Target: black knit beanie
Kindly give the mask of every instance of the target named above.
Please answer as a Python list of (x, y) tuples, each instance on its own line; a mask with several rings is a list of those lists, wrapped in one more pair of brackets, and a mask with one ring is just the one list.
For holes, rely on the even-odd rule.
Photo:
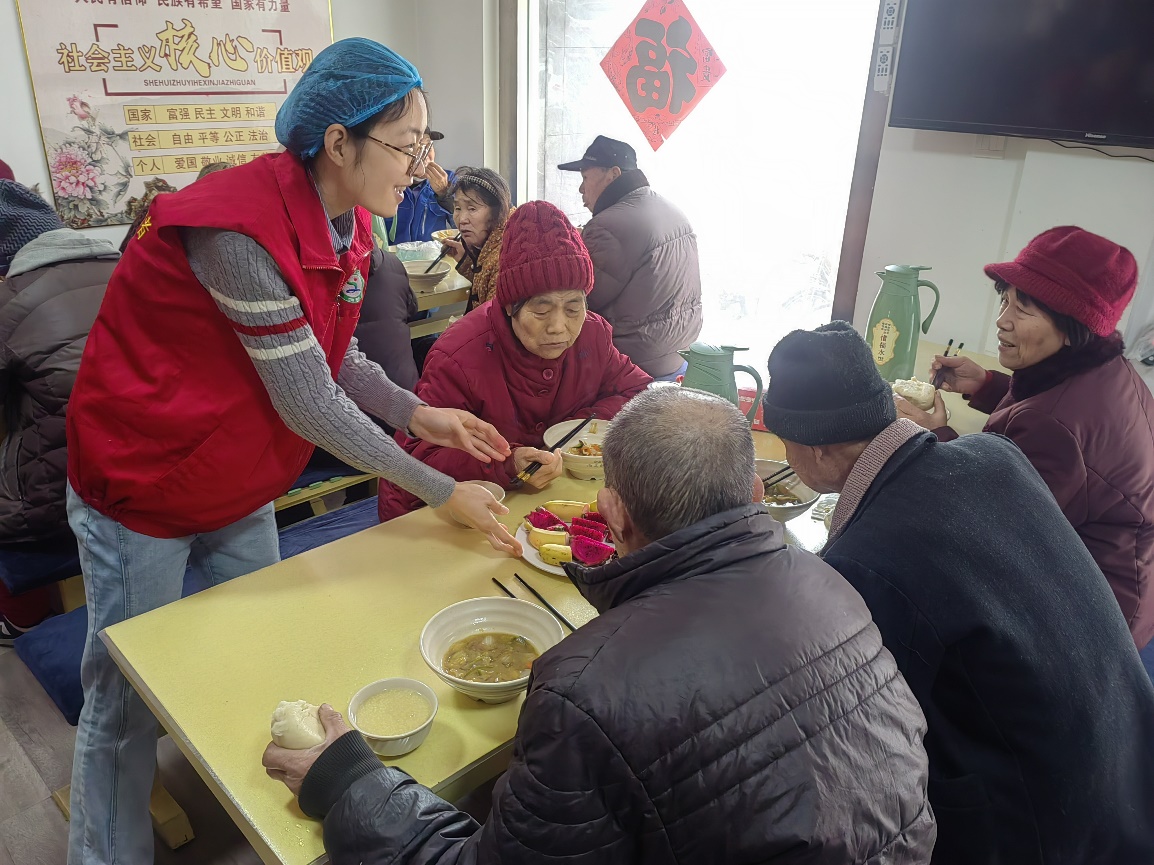
[(14, 181), (0, 179), (0, 275), (6, 274), (12, 260), (22, 247), (45, 232), (63, 228), (63, 223), (50, 204), (30, 189)]
[(765, 394), (763, 413), (765, 426), (780, 438), (805, 445), (824, 445), (871, 439), (897, 419), (891, 387), (882, 377), (865, 342), (849, 323), (836, 321), (812, 331), (797, 330), (790, 333), (779, 342), (769, 357), (768, 366), (770, 381)]

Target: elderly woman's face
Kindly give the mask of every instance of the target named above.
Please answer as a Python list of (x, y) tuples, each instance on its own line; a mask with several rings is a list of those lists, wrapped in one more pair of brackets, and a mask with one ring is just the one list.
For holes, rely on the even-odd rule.
[(458, 190), (454, 196), (453, 219), (462, 236), (463, 241), (475, 249), (481, 248), (489, 237), (493, 227), (493, 209), (482, 200), (475, 190)]
[[(537, 295), (529, 299), (512, 318), (512, 326), (514, 333), (524, 347), (533, 354), (548, 360), (558, 359), (577, 340), (585, 320), (586, 312), (585, 292), (578, 290), (565, 290)], [(506, 309), (511, 314), (512, 308)]]
[(1049, 316), (1038, 307), (1028, 295), (1021, 294), (1012, 286), (1002, 294), (999, 317), (996, 322), (999, 342), (999, 361), (1003, 367), (1012, 371), (1028, 368), (1055, 354), (1069, 342)]

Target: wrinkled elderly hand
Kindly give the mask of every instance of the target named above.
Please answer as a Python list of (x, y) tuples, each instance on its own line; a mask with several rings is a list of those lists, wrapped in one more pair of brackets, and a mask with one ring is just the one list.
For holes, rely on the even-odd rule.
[(436, 195), (441, 196), (448, 190), (450, 184), (447, 172), (438, 164), (431, 160), (425, 163), (425, 176)]
[(339, 738), (352, 729), (332, 706), (326, 703), (319, 706), (319, 717), (326, 734), (326, 741), (306, 750), (293, 750), (282, 748), (271, 741), (265, 750), (261, 761), (268, 775), (275, 780), (282, 781), (295, 796), (299, 796), (302, 783), (308, 771), (326, 748)]
[(512, 453), (509, 444), (494, 426), (478, 418), (470, 412), (458, 409), (438, 408), (422, 405), (413, 412), (408, 428), (414, 436), (431, 443), (464, 451), (482, 462), (503, 461)]
[(485, 534), (494, 549), (519, 557), (523, 551), (522, 545), (495, 516), (509, 514), (509, 509), (496, 500), (488, 490), (478, 484), (458, 483), (450, 499), (442, 506), (455, 520), (478, 530)]
[(552, 452), (528, 447), (515, 449), (513, 454), (515, 469), (518, 474), (534, 462), (540, 462), (542, 466), (525, 482), (529, 485), (538, 489), (543, 489), (553, 480), (562, 475), (563, 467), (560, 448)]
[(936, 356), (930, 367), (930, 382), (934, 381), (935, 377), (941, 372), (939, 387), (948, 392), (960, 393), (967, 396), (974, 393), (986, 383), (987, 371), (974, 361), (968, 358), (955, 356), (950, 357)]
[(946, 410), (940, 391), (935, 391), (933, 411), (929, 412), (924, 411), (897, 394), (894, 394), (894, 400), (897, 411), (898, 417), (911, 420), (928, 430), (933, 430), (947, 425), (948, 421)]
[(465, 250), (463, 242), (452, 239), (447, 239), (442, 242), (442, 246), (448, 256), (459, 263), (465, 255)]

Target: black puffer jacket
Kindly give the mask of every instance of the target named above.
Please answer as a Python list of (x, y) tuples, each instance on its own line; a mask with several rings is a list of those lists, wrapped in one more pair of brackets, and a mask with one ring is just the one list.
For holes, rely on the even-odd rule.
[(519, 723), (511, 765), (495, 787), (493, 813), (483, 828), (393, 768), (383, 768), (353, 732), (326, 751), (307, 776), (300, 804), (312, 814), (328, 809), (324, 840), (334, 865), (349, 863), (676, 863), (796, 863), (837, 865), (928, 862), (937, 831), (926, 799), (927, 758), (922, 746), (924, 720), (858, 594), (815, 556), (783, 545), (782, 526), (752, 505), (712, 517), (606, 566), (572, 573), (575, 583), (602, 614), (538, 659)]
[(86, 340), (119, 255), (112, 245), (67, 228), (45, 233), (21, 248), (14, 258), (7, 279), (0, 284), (0, 392), (3, 400), (6, 435), (0, 448), (0, 543), (53, 539), (68, 534), (65, 506), (66, 460), (65, 412)]
[(369, 359), (379, 364), (394, 383), (410, 391), (414, 391), (419, 377), (408, 324), (418, 314), (417, 303), (402, 262), (391, 253), (375, 248), (372, 253), (369, 278), (366, 287), (359, 320), (354, 334), (360, 348)]

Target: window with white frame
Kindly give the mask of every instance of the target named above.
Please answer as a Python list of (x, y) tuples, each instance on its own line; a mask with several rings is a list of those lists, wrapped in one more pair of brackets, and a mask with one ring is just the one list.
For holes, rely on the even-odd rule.
[(701, 340), (750, 348), (740, 359), (762, 370), (772, 346), (791, 329), (814, 327), (829, 320), (878, 10), (878, 0), (806, 0), (805, 4), (770, 0), (688, 0), (687, 6), (728, 71), (658, 151), (652, 150), (598, 64), (641, 7), (641, 0), (542, 0), (531, 17), (530, 51), (539, 59), (537, 79), (530, 84), (526, 153), (530, 194), (557, 203), (578, 226), (589, 220), (578, 193), (579, 174), (557, 171), (557, 164), (579, 158), (598, 133), (631, 143), (653, 189), (679, 206), (691, 220), (699, 242), (705, 315)]

